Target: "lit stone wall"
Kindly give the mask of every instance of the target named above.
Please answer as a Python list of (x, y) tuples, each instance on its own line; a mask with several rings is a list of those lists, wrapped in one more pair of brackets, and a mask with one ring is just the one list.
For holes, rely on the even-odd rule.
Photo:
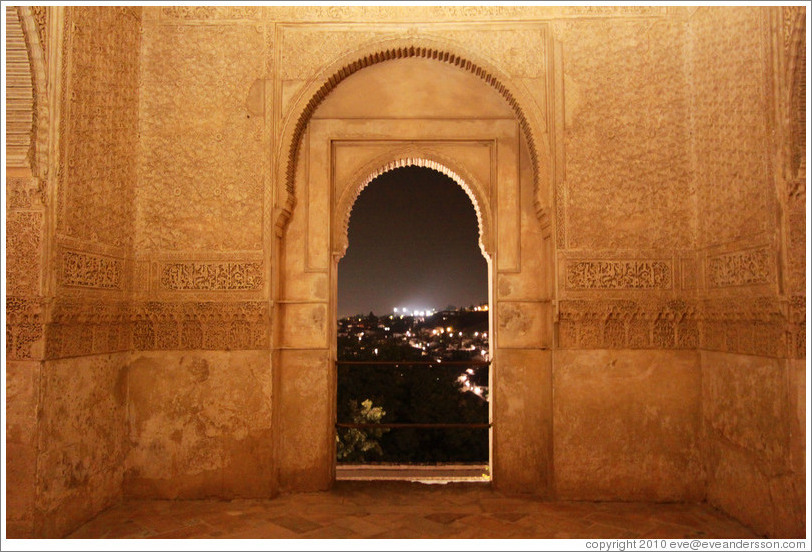
[(674, 15), (656, 14), (643, 18), (563, 19), (551, 24), (562, 51), (557, 75), (562, 123), (555, 138), (563, 153), (563, 168), (555, 181), (557, 262), (557, 346), (553, 366), (553, 442), (555, 494), (562, 498), (588, 500), (699, 500), (705, 493), (698, 434), (701, 410), (698, 311), (693, 300), (697, 276), (693, 248), (697, 233), (695, 186), (691, 164), (689, 80), (681, 54), (688, 34), (682, 11)]
[(792, 149), (798, 147), (798, 127), (792, 124), (802, 110), (794, 98), (799, 84), (792, 70), (803, 59), (804, 43), (797, 41), (804, 9), (741, 9), (719, 10), (700, 8), (689, 19), (688, 61), (692, 77), (691, 94), (699, 227), (697, 253), (704, 275), (701, 288), (702, 324), (703, 454), (708, 483), (707, 500), (766, 535), (804, 535), (804, 449), (805, 417), (803, 411), (805, 376), (800, 367), (805, 355), (805, 297), (800, 234), (804, 229), (804, 217), (800, 216), (799, 198), (805, 196), (805, 170)]
[[(335, 168), (319, 157), (333, 138), (381, 136), (410, 127), (340, 126), (341, 117), (425, 118), (412, 130), (419, 139), (433, 117), (505, 119), (516, 127), (516, 140), (498, 151), (515, 155), (516, 165), (481, 160), (476, 151), (442, 146), (404, 148), (400, 154), (457, 160), (470, 177), (489, 182), (491, 167), (500, 167), (495, 180), (518, 184), (494, 194), (494, 205), (514, 202), (518, 209), (483, 212), (498, 252), (493, 282), (494, 330), (501, 337), (496, 387), (497, 443), (505, 488), (570, 499), (700, 500), (704, 499), (767, 535), (802, 535), (805, 404), (805, 143), (802, 136), (805, 50), (802, 8), (556, 7), (168, 7), (31, 9), (8, 37), (10, 50), (33, 55), (31, 75), (14, 72), (18, 104), (30, 107), (34, 130), (7, 167), (8, 526), (22, 535), (60, 536), (120, 497), (274, 496), (281, 482), (291, 491), (330, 485), (331, 434), (323, 422), (330, 417), (331, 255), (341, 255), (340, 223), (327, 216), (346, 199), (315, 187), (334, 173), (348, 182), (375, 159), (392, 162), (377, 145), (337, 151)], [(430, 85), (463, 92), (434, 100), (391, 85), (385, 64), (363, 61), (360, 82), (376, 82), (374, 102), (346, 76), (347, 64), (380, 51), (382, 43), (468, 51), (483, 67), (449, 64)], [(502, 85), (513, 93), (512, 103), (500, 92), (466, 104), (466, 85), (493, 91)], [(400, 52), (402, 76), (423, 74), (421, 61)], [(449, 139), (461, 127), (448, 124), (435, 135)], [(46, 106), (49, 89), (59, 105)]]
[(43, 246), (45, 238), (46, 196), (47, 184), (44, 167), (40, 164), (42, 151), (36, 130), (38, 104), (42, 108), (40, 95), (45, 87), (43, 45), (37, 32), (38, 26), (32, 8), (5, 6), (6, 64), (5, 87), (7, 99), (4, 112), (6, 125), (5, 186), (6, 271), (4, 281), (6, 296), (6, 361), (4, 365), (6, 397), (6, 485), (12, 492), (7, 493), (6, 525), (9, 538), (33, 535), (35, 521), (37, 448), (37, 411), (39, 403), (41, 361), (44, 347)]
[(51, 211), (47, 242), (43, 239), (48, 267), (43, 283), (49, 302), (45, 317), (44, 359), (39, 380), (37, 424), (38, 445), (35, 535), (59, 537), (121, 498), (126, 438), (126, 377), (131, 343), (129, 317), (134, 226), (141, 14), (139, 8), (109, 8), (87, 7), (50, 11), (50, 15), (58, 18), (57, 53), (61, 71), (51, 70), (48, 86), (56, 89), (60, 104), (51, 107), (58, 138), (49, 154), (47, 203)]

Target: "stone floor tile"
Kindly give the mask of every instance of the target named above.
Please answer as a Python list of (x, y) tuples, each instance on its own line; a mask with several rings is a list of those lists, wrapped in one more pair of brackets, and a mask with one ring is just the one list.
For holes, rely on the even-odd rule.
[(209, 525), (202, 523), (191, 525), (174, 530), (156, 534), (149, 537), (150, 538), (166, 539), (209, 538), (214, 529)]
[(284, 527), (296, 533), (300, 534), (320, 528), (322, 526), (302, 516), (292, 514), (276, 517), (271, 520), (274, 524)]

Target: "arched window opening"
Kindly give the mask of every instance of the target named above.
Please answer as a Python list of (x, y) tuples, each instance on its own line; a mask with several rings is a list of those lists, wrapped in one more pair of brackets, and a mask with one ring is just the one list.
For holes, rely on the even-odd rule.
[(385, 172), (370, 182), (354, 203), (349, 224), (349, 248), (338, 266), (337, 392), (336, 479), (489, 480), (490, 429), (489, 374), (490, 348), (489, 265), (480, 248), (480, 230), (476, 210), (465, 190), (448, 176), (426, 167), (404, 167)]

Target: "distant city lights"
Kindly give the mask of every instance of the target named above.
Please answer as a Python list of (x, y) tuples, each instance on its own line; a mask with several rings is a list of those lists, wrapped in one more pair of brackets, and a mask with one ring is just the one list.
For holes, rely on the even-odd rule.
[(407, 307), (393, 307), (393, 313), (400, 314), (401, 318), (408, 316), (419, 317), (424, 317), (431, 316), (437, 312), (434, 308), (426, 309), (421, 308), (417, 309), (411, 309)]

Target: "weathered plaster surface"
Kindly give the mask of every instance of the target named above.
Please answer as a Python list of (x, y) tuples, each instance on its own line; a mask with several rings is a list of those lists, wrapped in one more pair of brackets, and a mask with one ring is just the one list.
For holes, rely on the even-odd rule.
[(265, 351), (167, 351), (135, 353), (129, 368), (127, 416), (127, 430), (130, 447), (125, 461), (124, 494), (133, 497), (190, 498), (217, 497), (270, 497), (274, 494), (273, 442), (271, 438), (271, 374), (269, 354)]
[(805, 378), (797, 362), (759, 357), (708, 352), (702, 352), (702, 373), (704, 458), (708, 479), (707, 500), (765, 535), (801, 538), (804, 534), (803, 513), (804, 509), (805, 423), (803, 408)]
[(62, 536), (89, 518), (121, 499), (126, 444), (125, 421), (127, 394), (127, 354), (112, 354), (43, 362), (41, 379), (38, 418), (37, 496), (36, 503), (35, 534), (52, 538)]
[(553, 368), (553, 438), (555, 490), (559, 499), (582, 500), (696, 501), (704, 499), (704, 477), (699, 437), (701, 404), (701, 374), (698, 355), (695, 351), (668, 352), (617, 350), (557, 351)]

